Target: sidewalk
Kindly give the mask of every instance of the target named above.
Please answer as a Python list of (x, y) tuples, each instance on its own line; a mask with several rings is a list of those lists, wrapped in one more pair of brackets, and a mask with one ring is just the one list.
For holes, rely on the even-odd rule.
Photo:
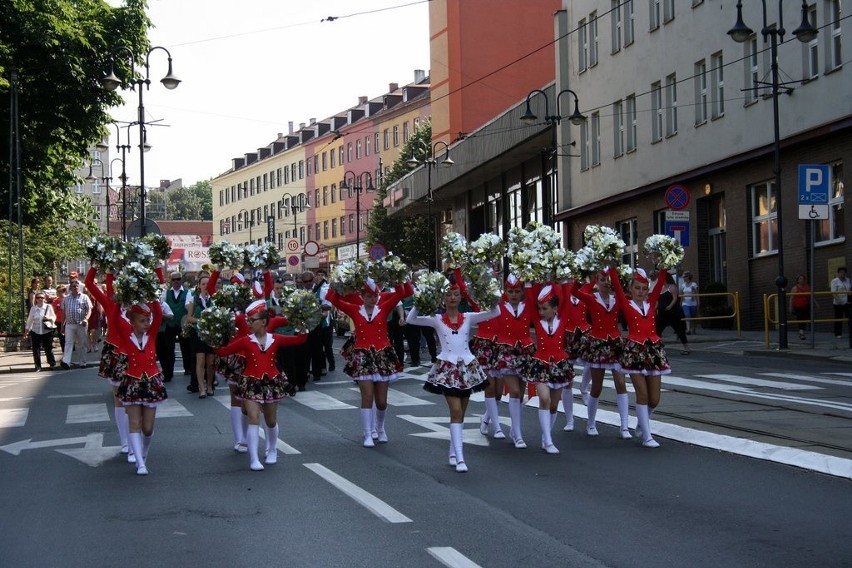
[[(790, 328), (788, 335), (788, 349), (782, 352), (778, 348), (778, 331), (770, 331), (770, 348), (766, 349), (764, 331), (743, 331), (740, 338), (734, 330), (701, 329), (696, 335), (688, 336), (690, 347), (693, 353), (704, 351), (719, 351), (743, 355), (788, 357), (804, 359), (826, 359), (845, 362), (852, 362), (852, 349), (849, 345), (849, 337), (836, 338), (830, 333), (817, 332), (812, 349), (810, 333), (805, 341), (799, 340), (796, 328)], [(8, 373), (33, 372), (35, 368), (30, 350), (17, 352), (0, 352), (0, 374)], [(672, 355), (679, 353), (679, 343), (671, 330), (667, 328), (663, 336)], [(100, 357), (100, 351), (88, 354), (89, 367), (96, 367)], [(54, 352), (58, 362), (62, 357), (57, 347)], [(43, 365), (46, 369), (46, 363), (42, 354)]]

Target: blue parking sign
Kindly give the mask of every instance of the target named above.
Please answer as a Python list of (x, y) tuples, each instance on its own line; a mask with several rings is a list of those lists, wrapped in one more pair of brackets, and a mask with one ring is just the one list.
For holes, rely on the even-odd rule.
[(831, 170), (829, 165), (817, 164), (799, 164), (799, 205), (824, 205), (828, 204), (831, 184)]

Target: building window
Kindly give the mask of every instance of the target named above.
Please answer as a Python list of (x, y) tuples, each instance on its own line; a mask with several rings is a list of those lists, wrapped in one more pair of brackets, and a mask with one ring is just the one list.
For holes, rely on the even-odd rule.
[(580, 128), (580, 148), (581, 152), (580, 159), (581, 170), (586, 170), (589, 168), (590, 148), (590, 121), (584, 121)]
[(598, 64), (598, 21), (596, 12), (592, 12), (589, 17), (589, 35), (588, 39), (589, 43), (589, 68)]
[(306, 228), (305, 226), (301, 226), (300, 228), (299, 226), (299, 236), (300, 244), (304, 245), (306, 241), (305, 238), (305, 234)]
[(354, 218), (355, 220), (355, 215), (350, 213), (349, 218), (349, 229), (348, 229), (350, 234), (355, 232), (355, 223)]
[(347, 163), (351, 163), (353, 160), (353, 144), (348, 142), (347, 147)]
[(320, 189), (316, 189), (314, 192), (314, 206), (319, 208), (320, 204)]
[(591, 165), (593, 166), (600, 165), (600, 112), (594, 112), (591, 116)]
[(332, 239), (337, 238), (337, 219), (336, 217), (331, 220), (331, 235)]
[(362, 142), (359, 138), (356, 142), (355, 153), (356, 159), (360, 159), (362, 156)]
[(661, 0), (649, 0), (649, 11), (650, 29), (651, 31), (655, 30), (659, 28), (661, 23), (661, 8), (660, 4)]
[(716, 119), (724, 116), (724, 64), (722, 52), (717, 52), (711, 56), (711, 118)]
[(637, 266), (638, 252), (639, 250), (637, 228), (638, 225), (636, 217), (631, 219), (624, 220), (616, 223), (616, 229), (625, 243), (622, 259), (622, 264), (626, 264), (634, 268)]
[(336, 167), (336, 153), (333, 149), (329, 152), (329, 156), (330, 168), (333, 168), (332, 169)]
[(745, 76), (745, 105), (747, 106), (757, 102), (759, 95), (759, 88), (760, 76), (758, 56), (758, 44), (756, 35), (752, 35), (744, 44), (745, 54), (744, 53)]
[(255, 182), (254, 178), (251, 178), (249, 181), (250, 193), (251, 196), (254, 196), (255, 192)]
[(335, 203), (337, 200), (337, 191), (336, 184), (331, 184), (330, 197), (331, 203)]
[(92, 194), (100, 194), (101, 192), (101, 185), (100, 181), (96, 180), (92, 183)]
[(263, 186), (263, 191), (267, 191), (268, 189), (268, 178), (267, 174), (263, 174), (263, 183), (262, 188)]
[(370, 155), (371, 147), (371, 137), (367, 136), (364, 141), (365, 147), (365, 156), (369, 156)]
[(634, 42), (634, 5), (633, 7), (634, 0), (625, 0), (622, 5), (624, 15), (623, 19), (624, 37), (624, 46), (626, 47), (630, 45)]
[(710, 281), (726, 284), (727, 280), (726, 214), (724, 193), (710, 195), (708, 206), (708, 246), (710, 259)]
[(290, 168), (286, 167), (283, 168), (284, 184), (289, 184), (290, 180)]
[(341, 215), (339, 224), (341, 237), (345, 236), (346, 232), (346, 223), (345, 225), (346, 217)]
[(318, 173), (319, 171), (319, 155), (314, 155), (313, 160), (313, 169), (314, 173)]
[(611, 0), (611, 9), (610, 13), (611, 17), (611, 38), (612, 42), (611, 51), (613, 54), (621, 50), (623, 38), (622, 13), (620, 9), (621, 0)]
[(328, 186), (323, 186), (322, 193), (322, 205), (324, 206), (328, 205)]
[(620, 100), (613, 103), (613, 125), (614, 157), (618, 157), (623, 155), (625, 150), (624, 141), (625, 143), (625, 126), (623, 110), (623, 104)]
[(777, 251), (777, 215), (774, 182), (768, 181), (750, 186), (752, 227), (753, 257), (772, 253)]
[(394, 124), (393, 129), (393, 145), (394, 147), (398, 147), (400, 142), (399, 139), (399, 126)]
[(299, 160), (298, 163), (298, 179), (300, 180), (304, 179), (304, 160)]
[(695, 115), (695, 125), (697, 126), (706, 123), (707, 119), (707, 98), (708, 100), (707, 88), (706, 63), (703, 59), (695, 63), (694, 67)]
[(378, 153), (380, 148), (380, 141), (379, 139), (380, 135), (377, 131), (374, 135), (374, 145), (373, 143), (375, 153)]
[(677, 114), (677, 83), (676, 74), (672, 74), (666, 77), (666, 136), (672, 136), (677, 134), (678, 127)]
[(626, 112), (626, 152), (636, 151), (638, 140), (637, 115), (635, 94), (628, 95), (625, 100)]
[(816, 228), (817, 235), (816, 240), (817, 243), (840, 240), (845, 239), (844, 222), (844, 203), (845, 195), (843, 177), (843, 169), (842, 162), (831, 164), (831, 188), (829, 200), (829, 215), (828, 219), (822, 220), (817, 223)]
[(671, 22), (675, 17), (675, 0), (663, 0), (663, 22), (666, 23)]
[(330, 239), (329, 238), (329, 221), (324, 221), (323, 224), (323, 238), (326, 240)]
[(383, 130), (383, 149), (387, 151), (390, 147), (390, 130), (387, 128)]
[(662, 89), (661, 83), (658, 81), (651, 84), (652, 121), (652, 143), (662, 141), (663, 125)]
[(339, 159), (338, 161), (341, 166), (343, 166), (345, 162), (345, 159), (344, 146), (342, 143), (339, 147)]
[(322, 171), (327, 171), (328, 163), (328, 152), (323, 152), (322, 154), (322, 158), (321, 162), (322, 166)]
[(578, 23), (578, 55), (579, 59), (578, 64), (579, 73), (585, 71), (588, 67), (589, 54), (588, 31), (585, 19), (581, 19)]
[(408, 142), (410, 135), (410, 126), (408, 121), (407, 121), (403, 123), (403, 143), (404, 143)]
[[(818, 51), (819, 35), (803, 47), (804, 59), (803, 63), (804, 77), (805, 80), (816, 78), (819, 74), (819, 56)], [(816, 5), (808, 6), (808, 20), (814, 28), (818, 28), (817, 19)]]
[(830, 34), (826, 34), (828, 43), (827, 53), (828, 55), (826, 71), (830, 71), (841, 67), (843, 63), (842, 58), (841, 12), (841, 0), (827, 0), (827, 6), (826, 13), (828, 20)]

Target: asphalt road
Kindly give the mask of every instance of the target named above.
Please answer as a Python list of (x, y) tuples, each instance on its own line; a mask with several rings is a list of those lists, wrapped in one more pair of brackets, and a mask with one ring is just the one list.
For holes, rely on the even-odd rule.
[[(139, 477), (117, 452), (117, 435), (108, 419), (109, 390), (92, 370), (0, 376), (0, 519), (0, 566), (362, 566), (366, 567), (665, 566), (852, 566), (852, 541), (848, 538), (852, 493), (849, 479), (663, 437), (659, 451), (617, 438), (614, 426), (599, 425), (600, 437), (586, 438), (582, 418), (575, 433), (555, 432), (561, 455), (549, 456), (535, 448), (539, 435), (535, 409), (524, 409), (524, 436), (531, 448), (517, 451), (506, 441), (487, 440), (477, 431), (482, 402), (470, 402), (465, 451), (470, 473), (460, 475), (447, 465), (447, 410), (443, 400), (421, 389), (423, 368), (396, 383), (388, 425), (390, 443), (369, 450), (360, 446), (357, 390), (339, 371), (280, 405), (280, 462), (262, 472), (249, 472), (245, 455), (233, 453), (226, 398), (199, 400), (174, 382), (171, 403), (159, 411), (147, 478)], [(686, 441), (694, 431), (724, 441), (733, 436), (780, 448), (847, 461), (850, 390), (842, 364), (794, 362), (695, 352), (688, 358), (673, 357), (676, 378), (663, 394), (658, 425), (682, 428)], [(808, 377), (795, 380), (770, 373)]]

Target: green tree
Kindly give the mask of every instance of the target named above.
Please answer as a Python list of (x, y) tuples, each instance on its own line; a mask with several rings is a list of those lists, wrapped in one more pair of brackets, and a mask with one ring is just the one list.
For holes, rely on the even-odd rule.
[[(88, 158), (88, 148), (105, 135), (110, 121), (109, 108), (120, 103), (120, 93), (107, 92), (98, 81), (106, 72), (108, 58), (114, 46), (126, 45), (144, 53), (148, 46), (147, 31), (150, 23), (145, 13), (146, 0), (125, 0), (125, 6), (113, 8), (102, 0), (6, 0), (0, 3), (0, 137), (0, 179), (9, 180), (9, 108), (12, 73), (16, 73), (21, 137), (22, 208), (26, 224), (32, 222), (82, 219), (82, 214), (68, 189), (76, 183), (74, 171)], [(0, 206), (8, 204), (8, 183), (0, 186)], [(129, 71), (119, 61), (116, 72)]]
[(389, 217), (383, 202), (388, 193), (388, 187), (411, 171), (407, 163), (411, 156), (423, 161), (425, 148), (431, 154), (431, 122), (425, 119), (418, 127), (403, 147), (398, 158), (392, 165), (389, 172), (383, 176), (382, 182), (377, 189), (376, 198), (367, 229), (367, 244), (381, 243), (410, 266), (435, 266), (434, 230), (436, 219), (421, 215), (410, 217)]
[(208, 180), (204, 180), (187, 187), (170, 190), (167, 194), (167, 218), (175, 220), (212, 220), (212, 183)]

